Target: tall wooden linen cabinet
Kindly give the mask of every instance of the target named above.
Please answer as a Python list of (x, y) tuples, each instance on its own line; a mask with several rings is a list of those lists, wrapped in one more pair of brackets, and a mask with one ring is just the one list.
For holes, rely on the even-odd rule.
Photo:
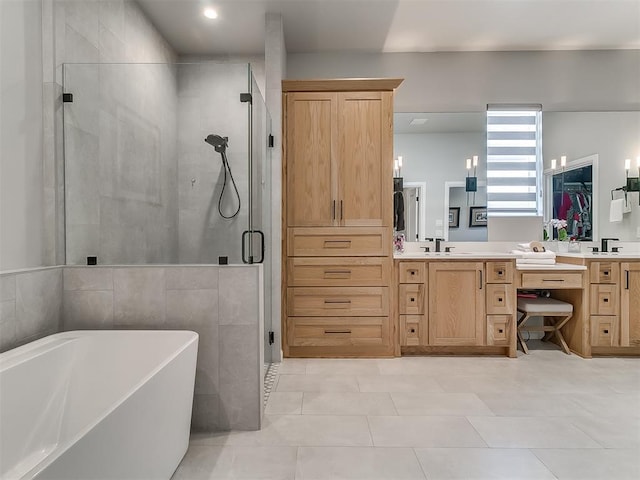
[(283, 80), (283, 299), (283, 348), (285, 357), (325, 357), (390, 356), (394, 355), (393, 328), (390, 320), (392, 271), (393, 191), (393, 94), (402, 79), (347, 79), (343, 80)]

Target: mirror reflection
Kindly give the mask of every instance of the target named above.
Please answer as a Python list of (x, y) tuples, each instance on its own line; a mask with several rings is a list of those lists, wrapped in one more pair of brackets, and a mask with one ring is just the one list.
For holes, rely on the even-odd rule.
[[(462, 113), (394, 113), (394, 155), (397, 164), (396, 177), (403, 178), (404, 230), (396, 229), (405, 233), (407, 241), (423, 240), (427, 238), (442, 238), (454, 241), (487, 241), (486, 212), (486, 130), (484, 112), (466, 112)], [(475, 178), (475, 191), (467, 191), (467, 177)], [(471, 167), (467, 168), (468, 159)]]

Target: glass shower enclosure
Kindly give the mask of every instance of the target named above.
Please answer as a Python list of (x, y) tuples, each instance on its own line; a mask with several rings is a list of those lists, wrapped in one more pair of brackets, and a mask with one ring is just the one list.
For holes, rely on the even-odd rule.
[(271, 218), (270, 149), (271, 121), (264, 100), (249, 64), (200, 62), (169, 64), (65, 64), (64, 69), (64, 123), (66, 264), (84, 265), (93, 260), (102, 265), (264, 263), (265, 364), (271, 361), (268, 333), (271, 329), (271, 259), (270, 250)]

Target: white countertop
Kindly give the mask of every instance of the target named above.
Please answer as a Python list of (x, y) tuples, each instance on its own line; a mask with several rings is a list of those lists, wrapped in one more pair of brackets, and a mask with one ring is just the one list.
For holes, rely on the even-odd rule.
[(420, 252), (413, 251), (404, 253), (394, 252), (394, 259), (402, 260), (421, 259), (429, 260), (446, 259), (467, 259), (472, 260), (495, 259), (515, 259), (516, 255), (508, 253), (490, 252)]
[(590, 253), (555, 253), (559, 257), (564, 257), (586, 259), (607, 259), (611, 260), (622, 259), (633, 259), (640, 260), (640, 253), (620, 253), (602, 252), (594, 253), (588, 252)]
[(557, 263), (552, 265), (546, 265), (524, 264), (516, 264), (516, 269), (522, 271), (532, 270), (535, 271), (541, 270), (550, 271), (565, 271), (570, 270), (579, 271), (583, 271), (587, 269), (587, 267), (582, 265), (566, 264), (561, 263)]

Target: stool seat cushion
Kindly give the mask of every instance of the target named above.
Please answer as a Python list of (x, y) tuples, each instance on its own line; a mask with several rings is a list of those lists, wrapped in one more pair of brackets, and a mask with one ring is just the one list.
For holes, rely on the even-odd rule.
[(551, 298), (537, 297), (539, 298), (517, 298), (517, 310), (531, 314), (538, 313), (542, 314), (551, 312), (554, 313), (569, 313), (573, 312), (573, 305), (569, 303)]

